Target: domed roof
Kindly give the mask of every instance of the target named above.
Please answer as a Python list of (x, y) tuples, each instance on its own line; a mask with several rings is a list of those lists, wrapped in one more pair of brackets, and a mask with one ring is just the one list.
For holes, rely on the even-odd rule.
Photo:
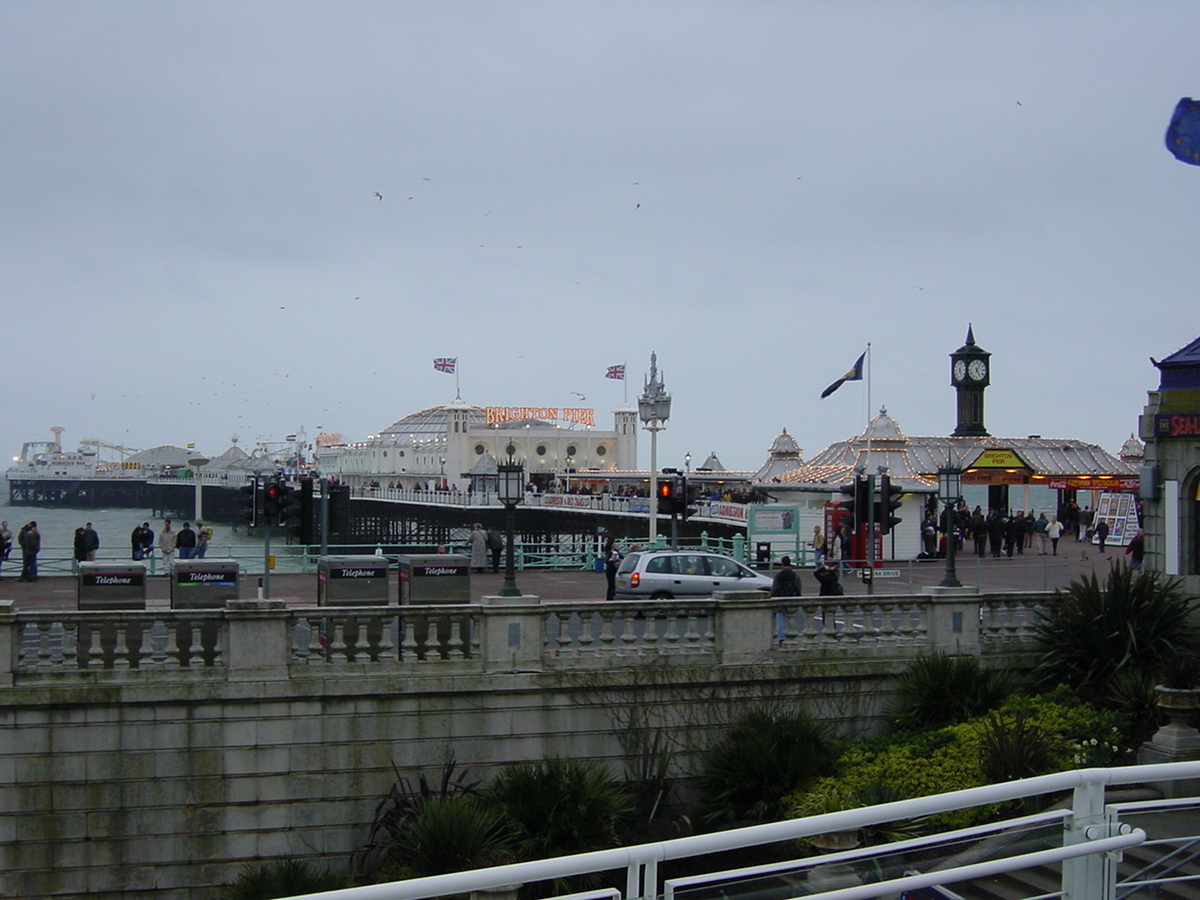
[(872, 419), (862, 437), (873, 444), (888, 441), (905, 442), (907, 439), (900, 429), (896, 420), (888, 416), (885, 408), (881, 408), (879, 415)]
[(485, 421), (485, 414), (482, 408), (467, 405), (460, 402), (452, 405), (442, 405), (421, 410), (404, 417), (382, 431), (377, 439), (380, 443), (401, 444), (413, 439), (426, 440), (445, 438), (447, 417), (450, 409), (466, 410), (470, 426), (484, 425)]
[(801, 449), (793, 436), (790, 435), (785, 427), (780, 434), (774, 440), (769, 450), (769, 454), (772, 458), (783, 459), (793, 458), (798, 459), (801, 453)]
[(1119, 452), (1120, 458), (1127, 460), (1135, 459), (1139, 460), (1144, 458), (1145, 454), (1145, 450), (1144, 445), (1135, 435), (1131, 434), (1129, 439), (1123, 444)]

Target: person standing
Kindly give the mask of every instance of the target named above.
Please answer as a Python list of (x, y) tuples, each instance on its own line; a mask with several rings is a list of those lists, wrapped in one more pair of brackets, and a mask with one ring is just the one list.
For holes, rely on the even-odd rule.
[(1047, 528), (1049, 523), (1043, 511), (1039, 516), (1034, 525), (1034, 534), (1038, 541), (1039, 555), (1047, 555)]
[(487, 530), (486, 535), (486, 544), (492, 560), (492, 569), (493, 573), (498, 573), (499, 569), (501, 556), (504, 546), (504, 542), (503, 537), (497, 528), (493, 527)]
[(820, 585), (819, 596), (835, 596), (844, 594), (844, 589), (839, 580), (838, 566), (832, 562), (826, 561), (814, 571), (814, 576)]
[(95, 561), (96, 553), (100, 546), (100, 539), (91, 522), (86, 522), (84, 529), (84, 540), (86, 557), (86, 561)]
[(176, 549), (181, 560), (189, 560), (194, 558), (195, 554), (197, 539), (196, 533), (193, 531), (189, 522), (185, 522), (176, 536)]
[(615, 599), (616, 576), (621, 560), (620, 552), (616, 545), (614, 538), (609, 537), (604, 546), (604, 560), (606, 583), (606, 601), (611, 601)]
[(470, 566), (473, 571), (481, 574), (485, 571), (487, 555), (487, 535), (480, 523), (475, 523), (468, 537), (468, 545), (470, 553)]
[(41, 547), (41, 540), (36, 521), (31, 521), (19, 532), (18, 541), (22, 550), (22, 573), (19, 581), (35, 582), (38, 576), (37, 557)]
[(213, 532), (212, 528), (198, 521), (196, 524), (196, 550), (193, 558), (205, 559), (208, 546), (213, 536)]
[(9, 557), (13, 541), (13, 535), (6, 520), (0, 523), (0, 567)]
[(1059, 521), (1057, 516), (1052, 516), (1046, 527), (1046, 535), (1049, 539), (1052, 545), (1052, 555), (1057, 555), (1057, 550), (1058, 542), (1064, 530), (1064, 526)]
[(74, 532), (73, 545), (73, 553), (76, 564), (87, 560), (87, 554), (85, 532), (84, 527), (77, 527)]
[(1099, 547), (1099, 552), (1106, 555), (1105, 543), (1109, 533), (1109, 527), (1105, 519), (1100, 519), (1096, 525), (1095, 529), (1095, 533), (1098, 539)]
[(169, 571), (172, 565), (177, 543), (177, 533), (172, 530), (170, 520), (165, 520), (163, 529), (159, 532), (158, 539), (159, 547), (162, 553), (164, 564), (164, 570)]
[[(798, 575), (791, 565), (791, 558), (785, 554), (780, 561), (780, 567), (774, 575), (769, 596), (775, 598), (789, 598), (801, 596), (801, 588)], [(778, 642), (782, 644), (786, 637), (785, 633), (786, 621), (788, 613), (780, 609), (776, 614), (776, 635)]]

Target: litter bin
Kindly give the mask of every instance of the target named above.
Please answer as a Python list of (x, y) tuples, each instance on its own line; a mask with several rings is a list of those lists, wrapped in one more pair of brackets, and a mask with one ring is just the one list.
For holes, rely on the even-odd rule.
[(388, 573), (389, 560), (386, 556), (364, 555), (324, 556), (318, 559), (318, 606), (386, 606), (389, 602)]
[(79, 610), (146, 609), (146, 566), (140, 563), (109, 563), (81, 562), (78, 567), (77, 586), (77, 601)]
[(170, 595), (171, 607), (175, 609), (201, 609), (224, 608), (228, 599), (239, 600), (239, 564), (236, 560), (216, 558), (176, 560), (170, 573), (171, 591)]
[(400, 605), (449, 604), (465, 604), (471, 602), (470, 557), (458, 554), (425, 554), (398, 557)]
[(756, 542), (755, 559), (755, 568), (762, 569), (770, 569), (771, 565), (771, 542)]

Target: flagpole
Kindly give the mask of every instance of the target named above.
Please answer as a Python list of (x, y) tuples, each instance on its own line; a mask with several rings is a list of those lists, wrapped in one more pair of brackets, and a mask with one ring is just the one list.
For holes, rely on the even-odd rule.
[(625, 374), (628, 372), (627, 359), (623, 364), (623, 375), (622, 379), (623, 385), (623, 406), (628, 406), (628, 379)]

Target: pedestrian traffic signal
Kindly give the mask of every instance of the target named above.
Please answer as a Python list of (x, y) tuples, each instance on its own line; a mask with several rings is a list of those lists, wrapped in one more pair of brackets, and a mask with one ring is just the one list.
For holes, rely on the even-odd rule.
[(669, 513), (675, 513), (676, 491), (675, 479), (671, 478), (658, 481), (657, 488), (658, 505), (661, 511)]
[(260, 508), (260, 494), (258, 478), (253, 476), (249, 484), (243, 486), (239, 489), (242, 495), (240, 516), (251, 526), (257, 526)]
[(879, 482), (879, 513), (877, 517), (881, 534), (887, 534), (903, 520), (892, 514), (898, 509), (903, 505), (900, 499), (904, 489), (892, 484), (890, 476), (885, 473), (880, 475)]
[(268, 527), (277, 523), (280, 515), (284, 486), (279, 481), (269, 481), (263, 489), (263, 496), (262, 513), (264, 524)]
[(281, 524), (287, 527), (290, 533), (296, 537), (301, 544), (313, 544), (313, 482), (311, 478), (302, 478), (299, 491), (288, 489), (281, 502)]
[(681, 479), (680, 486), (676, 500), (676, 509), (679, 514), (681, 521), (686, 523), (691, 515), (696, 514), (696, 508), (689, 505), (690, 501), (690, 494), (686, 474)]

